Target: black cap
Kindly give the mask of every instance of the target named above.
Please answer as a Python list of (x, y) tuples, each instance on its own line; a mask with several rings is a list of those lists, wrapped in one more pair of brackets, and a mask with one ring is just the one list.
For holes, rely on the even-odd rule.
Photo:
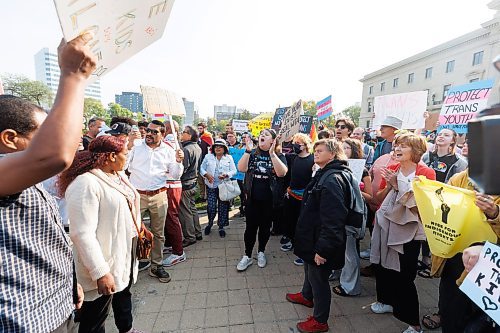
[(106, 131), (105, 133), (113, 136), (122, 134), (127, 135), (131, 132), (132, 128), (131, 126), (125, 123), (121, 122), (117, 122), (111, 126), (111, 129)]

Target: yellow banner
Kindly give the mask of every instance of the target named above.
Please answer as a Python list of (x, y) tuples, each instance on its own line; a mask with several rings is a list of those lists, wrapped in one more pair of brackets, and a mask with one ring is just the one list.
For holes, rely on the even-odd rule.
[(424, 228), (431, 252), (437, 256), (445, 258), (450, 258), (459, 253), (472, 244), (478, 242), (489, 241), (496, 244), (497, 237), (487, 222), (484, 214), (475, 204), (475, 195), (473, 191), (444, 184), (440, 182), (429, 180), (422, 176), (419, 176), (419, 180), (413, 180), (413, 189), (419, 212)]
[(248, 121), (248, 128), (251, 133), (253, 137), (257, 137), (263, 129), (270, 128), (271, 128), (271, 122), (274, 115), (273, 113), (263, 113)]

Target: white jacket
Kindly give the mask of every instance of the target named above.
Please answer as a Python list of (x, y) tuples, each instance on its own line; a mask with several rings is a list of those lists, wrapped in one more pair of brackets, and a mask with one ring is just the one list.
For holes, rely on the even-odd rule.
[(205, 156), (202, 162), (200, 169), (200, 174), (203, 176), (208, 173), (215, 177), (214, 182), (209, 184), (208, 179), (205, 178), (205, 184), (210, 188), (215, 188), (221, 182), (217, 177), (220, 175), (224, 174), (228, 175), (227, 179), (229, 179), (236, 175), (237, 171), (234, 161), (231, 155), (227, 154), (223, 155), (218, 161), (214, 154), (210, 153)]
[[(123, 291), (129, 284), (131, 263), (133, 257), (133, 279), (135, 284), (138, 272), (135, 251), (137, 233), (125, 194), (119, 185), (115, 184), (104, 172), (97, 168), (77, 177), (67, 188), (65, 196), (67, 204), (69, 218), (71, 222), (70, 231), (70, 237), (73, 243), (73, 248), (77, 279), (82, 286), (85, 293), (85, 300), (94, 300), (100, 296), (97, 291), (97, 280), (106, 274), (111, 273), (115, 281), (115, 292)], [(125, 174), (121, 172), (122, 181), (135, 191), (135, 201), (132, 208), (136, 216), (137, 226), (140, 230), (140, 197), (128, 180)]]

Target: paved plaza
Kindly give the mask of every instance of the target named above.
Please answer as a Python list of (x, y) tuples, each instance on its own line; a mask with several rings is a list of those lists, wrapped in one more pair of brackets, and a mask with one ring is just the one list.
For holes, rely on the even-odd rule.
[[(137, 284), (132, 288), (134, 327), (150, 332), (235, 333), (266, 333), (275, 332), (290, 333), (297, 332), (296, 323), (312, 314), (312, 310), (303, 306), (289, 303), (285, 299), (285, 293), (300, 291), (303, 280), (303, 268), (292, 264), (295, 257), (292, 252), (284, 253), (279, 248), (279, 237), (272, 236), (266, 250), (268, 265), (262, 269), (258, 267), (256, 262), (245, 272), (237, 272), (236, 265), (244, 252), (243, 234), (245, 225), (244, 219), (235, 217), (237, 210), (233, 210), (226, 238), (221, 239), (216, 231), (185, 250), (188, 260), (167, 270), (173, 278), (170, 283), (164, 284), (149, 276), (147, 271), (140, 272)], [(375, 299), (375, 279), (362, 277), (362, 295), (358, 297), (341, 297), (332, 293), (332, 303), (329, 321), (330, 332), (341, 333), (367, 332), (396, 333), (403, 331), (407, 326), (389, 314), (373, 314), (368, 307)], [(416, 281), (420, 299), (421, 315), (436, 312), (438, 297), (438, 280), (417, 277)], [(117, 332), (111, 312), (106, 328), (110, 332)], [(201, 221), (203, 227), (207, 220), (205, 215)], [(366, 260), (362, 260), (362, 266), (369, 264)]]

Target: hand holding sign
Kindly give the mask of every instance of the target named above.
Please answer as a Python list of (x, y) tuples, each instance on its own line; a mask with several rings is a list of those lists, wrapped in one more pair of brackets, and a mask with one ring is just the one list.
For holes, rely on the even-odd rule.
[(476, 245), (478, 246), (473, 246), (468, 248), (464, 250), (462, 257), (463, 263), (466, 271), (469, 272), (472, 270), (478, 261), (479, 260), (479, 256), (483, 248), (483, 245)]
[(59, 64), (62, 76), (69, 75), (81, 75), (85, 79), (87, 79), (95, 69), (97, 60), (95, 56), (87, 46), (88, 42), (91, 40), (93, 35), (90, 33), (86, 33), (80, 36), (67, 43), (62, 39), (58, 49)]

